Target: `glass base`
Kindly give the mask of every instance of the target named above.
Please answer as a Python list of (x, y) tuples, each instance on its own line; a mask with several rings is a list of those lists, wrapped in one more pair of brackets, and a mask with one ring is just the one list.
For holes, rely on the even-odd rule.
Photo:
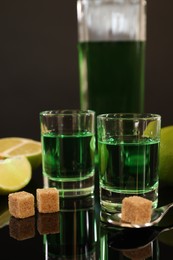
[(114, 192), (101, 187), (100, 192), (100, 200), (101, 208), (105, 211), (112, 213), (121, 211), (122, 204), (122, 200), (126, 197), (131, 196), (140, 196), (144, 198), (152, 201), (152, 207), (155, 208), (157, 207), (158, 203), (158, 188), (156, 188), (150, 191), (146, 192), (139, 193), (135, 192), (127, 193)]
[(54, 187), (58, 189), (59, 191), (59, 196), (63, 198), (64, 197), (75, 197), (86, 196), (94, 193), (94, 176), (91, 176), (87, 179), (86, 179), (79, 181), (73, 181), (65, 182), (56, 180), (52, 180), (50, 179), (46, 176), (44, 176), (43, 179), (44, 188)]

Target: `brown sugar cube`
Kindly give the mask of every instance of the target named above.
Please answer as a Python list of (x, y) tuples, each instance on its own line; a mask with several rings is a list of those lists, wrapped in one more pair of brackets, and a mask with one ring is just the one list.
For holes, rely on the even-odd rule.
[(10, 219), (9, 226), (9, 233), (10, 237), (11, 237), (17, 240), (24, 240), (32, 238), (35, 236), (35, 217), (33, 216), (28, 218), (20, 219), (16, 218), (12, 216)]
[(55, 188), (43, 188), (41, 189), (37, 189), (36, 193), (37, 201), (37, 208), (40, 213), (51, 213), (58, 212), (59, 210), (59, 191)]
[(8, 195), (8, 201), (9, 211), (11, 215), (17, 218), (26, 218), (34, 215), (35, 213), (34, 196), (34, 195), (28, 192), (22, 191), (19, 192), (11, 193)]
[(141, 197), (139, 196), (131, 196), (123, 199), (122, 204), (122, 211), (121, 209), (122, 217), (122, 221), (127, 222), (134, 224), (144, 224), (150, 222), (151, 218), (152, 208), (152, 201), (149, 200)]

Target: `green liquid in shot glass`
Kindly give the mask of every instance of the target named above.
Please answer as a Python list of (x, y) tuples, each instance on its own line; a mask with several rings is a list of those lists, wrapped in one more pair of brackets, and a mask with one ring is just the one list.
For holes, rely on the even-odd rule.
[(118, 143), (114, 140), (108, 140), (105, 142), (99, 142), (98, 146), (99, 156), (99, 167), (100, 177), (101, 195), (103, 204), (111, 203), (115, 204), (120, 205), (122, 200), (124, 196), (133, 195), (139, 195), (148, 199), (152, 200), (154, 205), (158, 204), (157, 203), (158, 189), (158, 164), (159, 142), (147, 138), (145, 138), (139, 142), (130, 142), (126, 141), (124, 142)]
[(95, 138), (92, 133), (80, 133), (73, 135), (59, 135), (55, 133), (47, 133), (42, 135), (43, 162), (43, 174), (51, 180), (55, 181), (55, 182), (60, 190), (66, 190), (85, 189), (89, 188), (93, 186), (94, 170), (94, 160)]

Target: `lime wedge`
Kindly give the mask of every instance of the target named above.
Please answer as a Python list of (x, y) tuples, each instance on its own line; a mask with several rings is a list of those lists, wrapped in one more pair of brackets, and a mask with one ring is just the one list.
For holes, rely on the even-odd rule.
[(30, 181), (32, 176), (32, 170), (31, 165), (27, 158), (23, 156), (21, 157), (15, 157), (9, 158), (2, 160), (0, 160), (0, 194), (6, 194), (17, 191), (21, 189), (27, 185)]
[(6, 138), (0, 138), (0, 158), (9, 158), (19, 156), (24, 156), (28, 159), (31, 164), (33, 169), (37, 168), (41, 163), (42, 159), (41, 152), (41, 143), (37, 141), (30, 139), (18, 137), (8, 137)]

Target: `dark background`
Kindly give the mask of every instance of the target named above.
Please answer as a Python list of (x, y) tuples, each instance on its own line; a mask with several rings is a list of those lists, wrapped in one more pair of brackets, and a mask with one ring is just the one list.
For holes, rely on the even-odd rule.
[[(77, 46), (77, 29), (76, 6), (76, 0), (7, 0), (0, 3), (0, 137), (15, 136), (40, 139), (39, 112), (43, 110), (63, 108), (79, 108), (79, 86)], [(162, 126), (173, 124), (173, 92), (172, 88), (173, 84), (173, 29), (172, 31), (173, 17), (172, 13), (173, 7), (173, 1), (169, 0), (148, 0), (147, 5), (147, 42), (146, 65), (145, 108), (145, 112), (158, 113), (162, 115)]]

